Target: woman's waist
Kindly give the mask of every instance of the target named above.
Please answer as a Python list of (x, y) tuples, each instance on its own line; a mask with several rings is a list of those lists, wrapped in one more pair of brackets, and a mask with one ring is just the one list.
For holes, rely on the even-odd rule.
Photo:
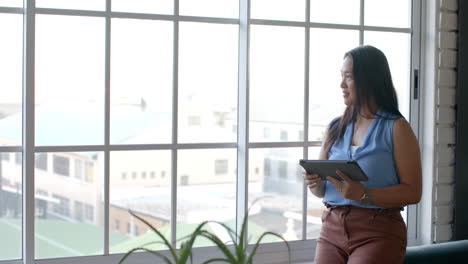
[(377, 207), (369, 207), (361, 206), (353, 204), (332, 204), (325, 202), (324, 204), (327, 209), (327, 210), (331, 211), (332, 210), (341, 210), (352, 211), (350, 210), (357, 211), (367, 211), (375, 213), (392, 213), (396, 212), (399, 213), (405, 209), (402, 207), (391, 208)]

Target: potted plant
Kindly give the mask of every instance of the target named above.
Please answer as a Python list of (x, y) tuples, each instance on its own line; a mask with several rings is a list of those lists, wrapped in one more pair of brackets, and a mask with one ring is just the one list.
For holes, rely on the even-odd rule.
[[(184, 242), (181, 245), (179, 250), (175, 249), (165, 236), (147, 221), (130, 211), (130, 214), (148, 226), (163, 242), (151, 242), (138, 247), (134, 248), (129, 251), (120, 259), (119, 264), (121, 264), (132, 254), (137, 251), (146, 251), (163, 260), (165, 264), (181, 264), (192, 263), (192, 249), (196, 239), (199, 237), (203, 237), (214, 243), (218, 250), (219, 249), (223, 256), (209, 259), (202, 263), (205, 264), (216, 262), (221, 262), (235, 264), (251, 264), (260, 244), (265, 237), (270, 236), (274, 236), (279, 238), (286, 244), (288, 251), (288, 259), (290, 264), (290, 247), (287, 241), (280, 235), (274, 232), (268, 231), (262, 233), (252, 247), (250, 252), (248, 251), (247, 228), (247, 222), (249, 209), (243, 220), (239, 236), (234, 230), (224, 223), (216, 221), (205, 221), (198, 225), (191, 234), (183, 238)], [(227, 244), (216, 234), (203, 228), (209, 223), (214, 223), (222, 226), (229, 235), (232, 241), (232, 245)], [(156, 251), (147, 248), (148, 244), (163, 243), (169, 251), (172, 259)]]
[[(190, 259), (190, 263), (192, 263), (192, 248), (194, 244), (196, 239), (200, 234), (204, 226), (209, 222), (207, 221), (203, 222), (197, 226), (195, 230), (188, 236), (186, 241), (182, 242), (179, 250), (176, 249), (163, 234), (147, 221), (141, 217), (137, 215), (131, 211), (128, 211), (131, 215), (141, 221), (153, 231), (162, 241), (146, 243), (138, 247), (134, 248), (129, 251), (120, 259), (119, 264), (123, 263), (129, 256), (137, 251), (145, 251), (150, 253), (164, 261), (165, 264), (187, 264)], [(156, 243), (162, 243), (166, 246), (170, 253), (172, 259), (158, 252), (147, 248), (147, 246)]]

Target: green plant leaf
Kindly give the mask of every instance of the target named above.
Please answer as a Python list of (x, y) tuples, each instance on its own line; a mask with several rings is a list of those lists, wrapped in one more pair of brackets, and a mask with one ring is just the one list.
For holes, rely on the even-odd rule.
[(214, 258), (209, 260), (208, 260), (202, 263), (202, 264), (206, 264), (214, 262), (223, 262), (235, 264), (238, 262), (233, 262), (226, 259), (220, 258)]
[(226, 261), (230, 263), (236, 263), (237, 259), (236, 258), (231, 252), (229, 249), (219, 237), (214, 234), (211, 233), (206, 231), (207, 232), (204, 232), (200, 233), (200, 235), (208, 239), (214, 243), (222, 252), (226, 257), (227, 258)]
[(172, 264), (172, 263), (168, 257), (162, 254), (151, 250), (143, 247), (136, 247), (138, 248), (134, 248), (128, 252), (120, 259), (119, 264), (121, 264), (132, 254), (136, 251), (141, 250), (148, 252), (162, 259), (167, 264)]
[(253, 247), (252, 251), (249, 256), (247, 260), (247, 263), (252, 263), (253, 259), (254, 256), (259, 246), (262, 239), (269, 235), (278, 237), (279, 238), (286, 244), (288, 251), (288, 257), (289, 263), (291, 262), (290, 247), (288, 242), (280, 235), (276, 233), (270, 231), (266, 231), (268, 232), (265, 232), (259, 237), (257, 241)]
[(142, 222), (147, 226), (161, 238), (169, 250), (173, 258), (177, 261), (178, 258), (175, 250), (171, 244), (161, 232), (157, 230), (154, 226), (149, 223), (149, 222), (135, 214), (133, 211), (129, 210), (129, 213), (136, 218)]
[(204, 226), (209, 223), (209, 221), (205, 221), (201, 223), (200, 223), (192, 233), (189, 237), (189, 240), (183, 243), (179, 252), (179, 262), (176, 263), (186, 263), (187, 259), (192, 256), (192, 249), (196, 239), (200, 234), (203, 230)]

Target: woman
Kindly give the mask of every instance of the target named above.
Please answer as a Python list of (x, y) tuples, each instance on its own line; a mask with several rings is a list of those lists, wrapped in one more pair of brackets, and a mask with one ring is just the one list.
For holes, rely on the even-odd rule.
[(349, 263), (358, 264), (377, 263), (381, 264), (388, 263), (394, 264), (403, 262), (407, 244), (406, 227), (400, 212), (405, 205), (419, 203), (422, 190), (420, 155), (417, 140), (409, 124), (398, 110), (397, 98), (386, 57), (379, 49), (371, 46), (360, 46), (346, 53), (341, 71), (342, 78), (341, 85), (346, 109), (342, 115), (331, 122), (327, 130), (319, 158), (325, 160), (356, 160), (370, 180), (364, 182), (354, 182), (340, 171), (336, 172), (344, 181), (339, 181), (331, 177), (324, 181), (316, 174), (304, 174), (305, 183), (314, 195), (322, 197), (327, 209), (322, 216), (322, 227), (316, 250), (314, 264), (329, 264)]

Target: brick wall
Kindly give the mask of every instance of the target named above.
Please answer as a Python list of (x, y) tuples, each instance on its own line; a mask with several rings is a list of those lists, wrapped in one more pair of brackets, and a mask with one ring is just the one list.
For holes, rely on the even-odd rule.
[(452, 226), (454, 210), (454, 163), (455, 157), (454, 153), (455, 143), (455, 94), (457, 70), (457, 31), (458, 23), (457, 18), (458, 0), (440, 0), (438, 31), (438, 40), (437, 50), (439, 58), (437, 68), (438, 81), (436, 89), (436, 114), (435, 141), (436, 145), (435, 152), (435, 162), (434, 166), (435, 172), (433, 202), (433, 241), (438, 242), (449, 241), (452, 237)]

